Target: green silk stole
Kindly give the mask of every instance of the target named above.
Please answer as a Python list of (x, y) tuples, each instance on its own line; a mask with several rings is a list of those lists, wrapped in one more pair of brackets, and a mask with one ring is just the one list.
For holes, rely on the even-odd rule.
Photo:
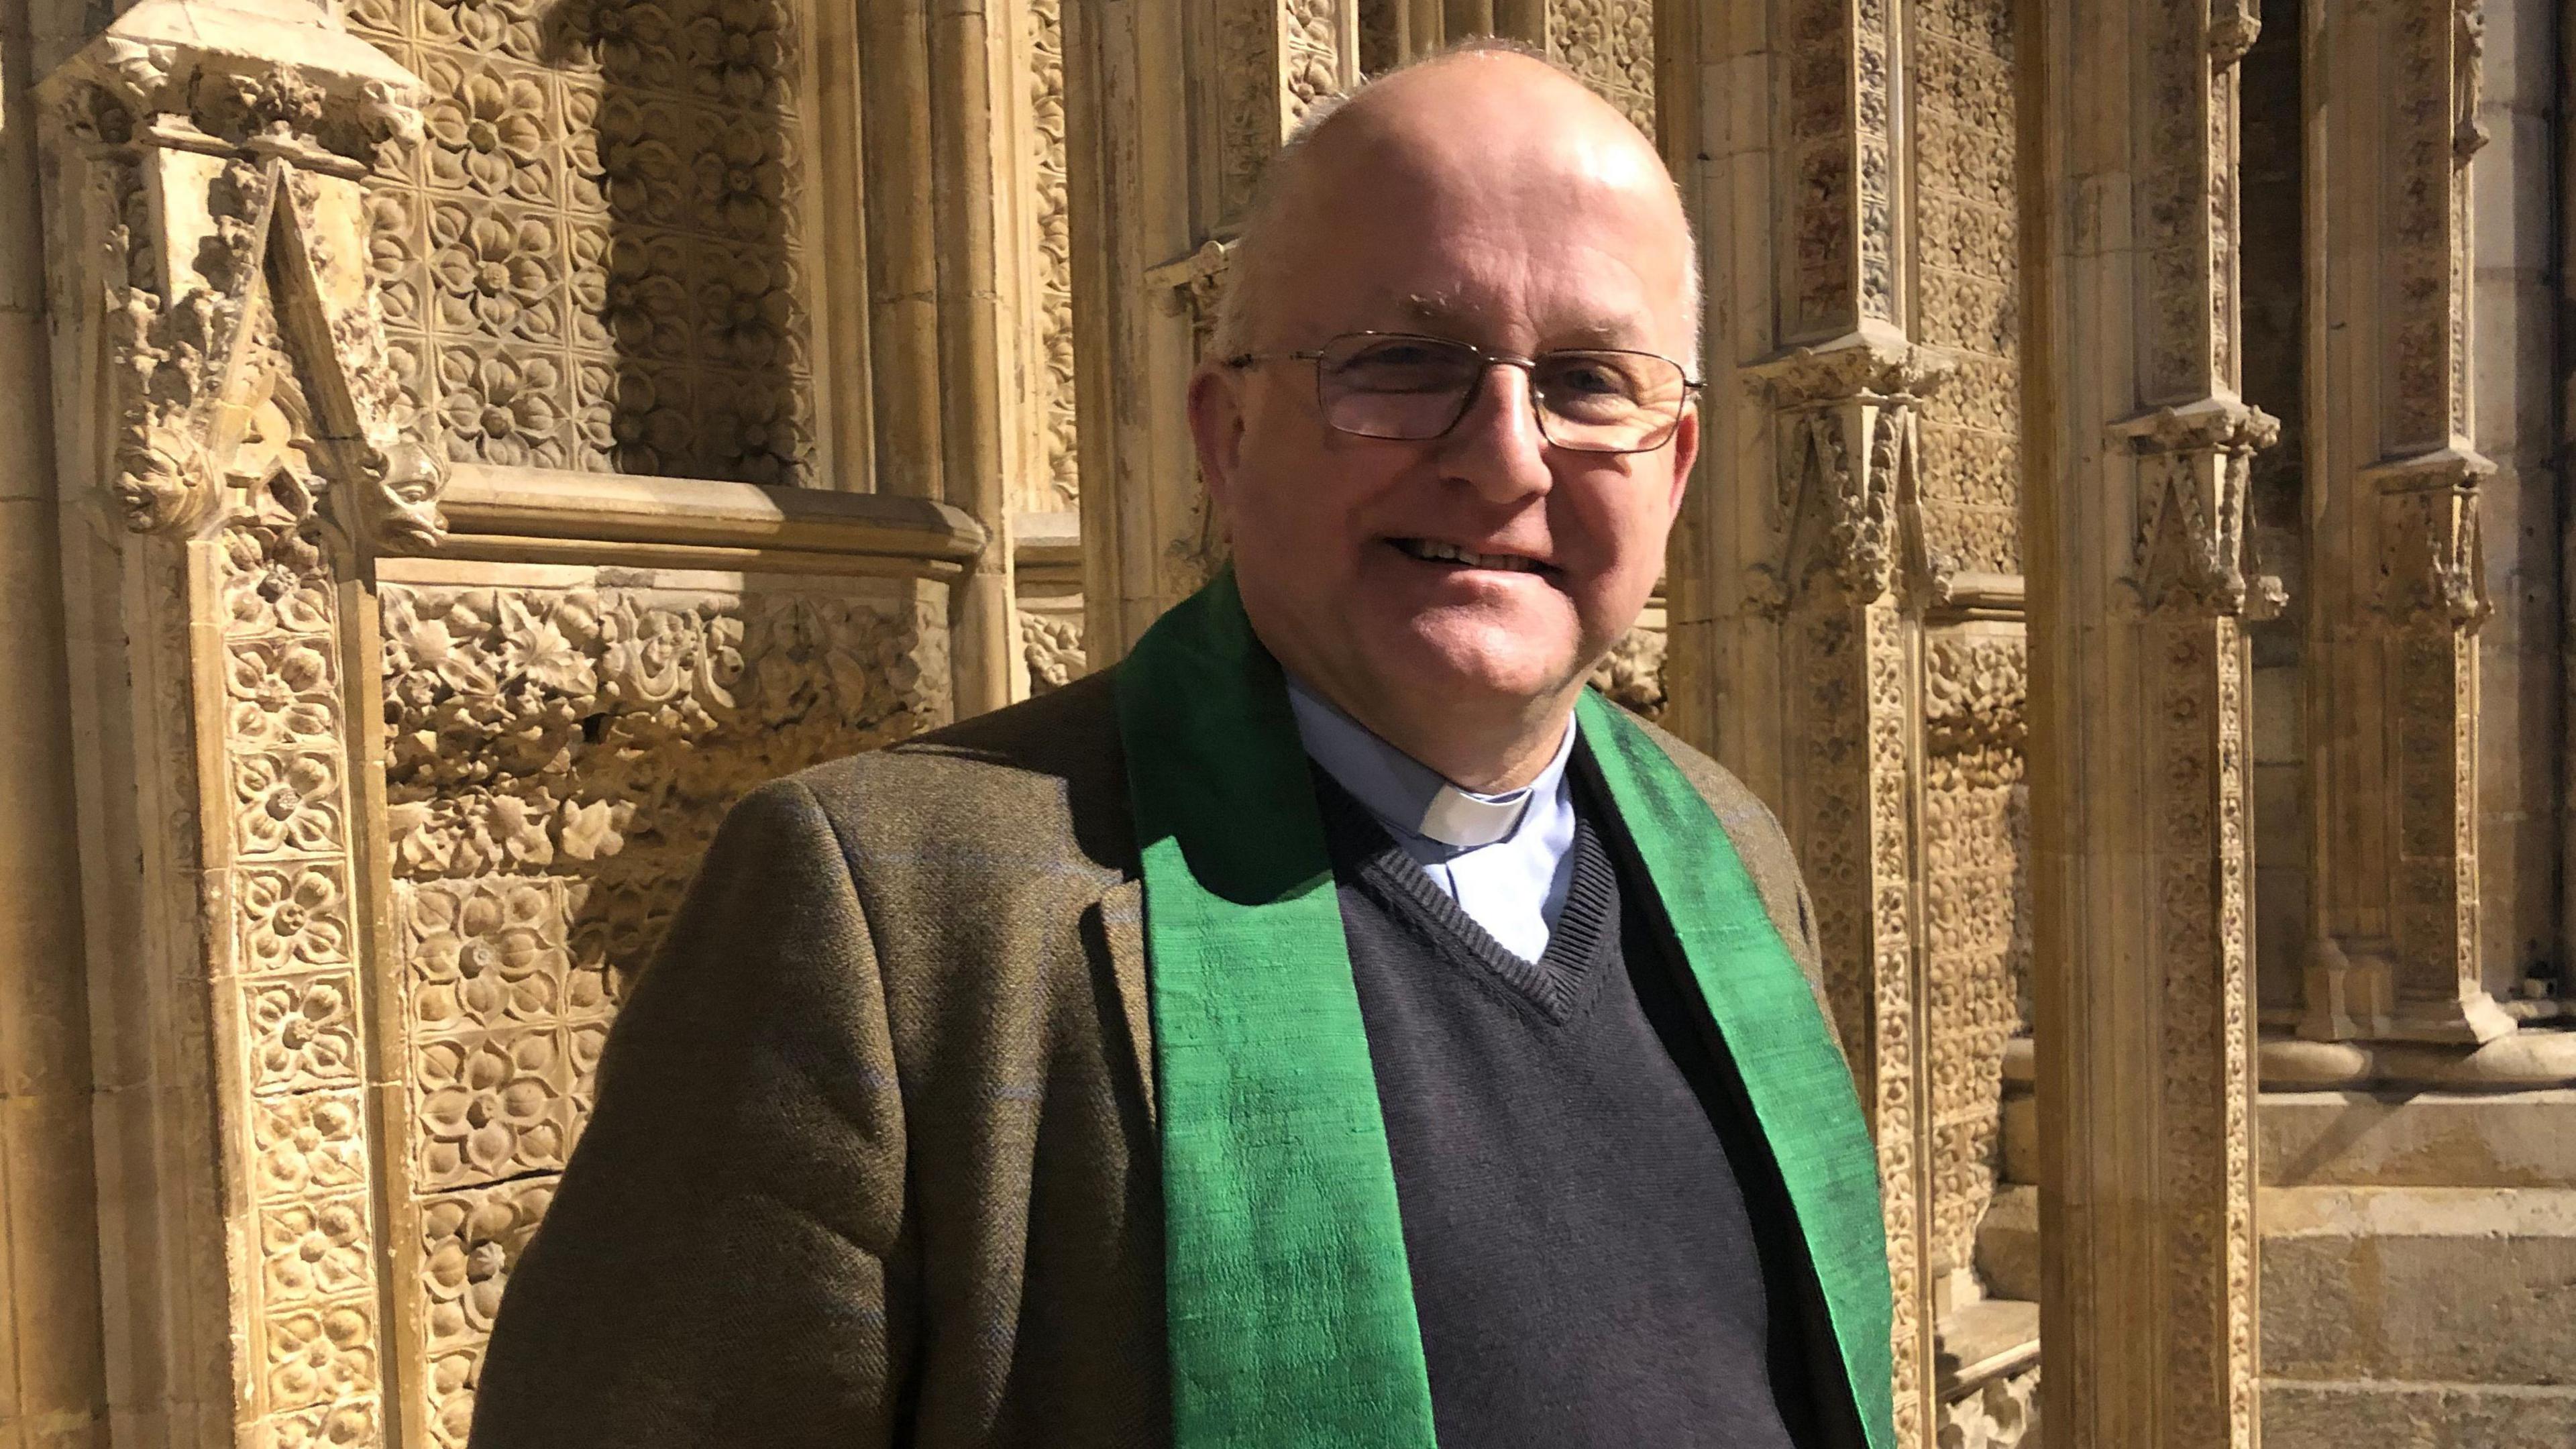
[[(1318, 808), (1278, 665), (1251, 632), (1229, 570), (1161, 618), (1117, 671), (1117, 706), (1141, 857), (1165, 1199), (1168, 1336), (1175, 1449), (1434, 1449), (1431, 1403), (1385, 1132)], [(1620, 710), (1587, 690), (1576, 710), (1580, 728), (1742, 1079), (1792, 1201), (1871, 1449), (1893, 1449), (1890, 1291), (1874, 1153), (1850, 1078), (1806, 981), (1766, 914), (1727, 835), (1680, 769)]]

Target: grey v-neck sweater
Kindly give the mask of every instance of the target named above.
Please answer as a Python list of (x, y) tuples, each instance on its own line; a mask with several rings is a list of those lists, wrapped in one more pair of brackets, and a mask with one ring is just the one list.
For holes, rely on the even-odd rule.
[(1465, 1449), (1786, 1449), (1813, 1443), (1815, 1385), (1780, 1288), (1806, 1265), (1785, 1243), (1785, 1195), (1716, 1055), (1704, 1005), (1686, 990), (1657, 918), (1622, 893), (1621, 841), (1604, 839), (1598, 780), (1579, 768), (1574, 880), (1544, 955), (1534, 963), (1512, 955), (1465, 914), (1347, 793), (1317, 771), (1341, 910), (1385, 1121), (1440, 1443)]

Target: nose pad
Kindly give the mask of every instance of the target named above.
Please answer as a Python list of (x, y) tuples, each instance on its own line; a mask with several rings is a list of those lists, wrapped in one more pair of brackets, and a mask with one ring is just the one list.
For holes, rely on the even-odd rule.
[(1547, 444), (1536, 414), (1536, 401), (1527, 369), (1502, 362), (1489, 363), (1463, 413), (1447, 435), (1443, 458), (1452, 472), (1498, 502), (1546, 491), (1552, 479), (1543, 450)]

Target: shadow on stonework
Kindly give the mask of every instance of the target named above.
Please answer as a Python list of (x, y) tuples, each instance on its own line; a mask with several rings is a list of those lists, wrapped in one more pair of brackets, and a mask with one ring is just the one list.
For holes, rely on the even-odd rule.
[(798, 85), (805, 68), (802, 16), (782, 0), (570, 0), (549, 13), (552, 47), (589, 58), (592, 78), (568, 77), (567, 158), (577, 206), (589, 207), (598, 224), (569, 229), (567, 266), (584, 466), (802, 487), (814, 470), (810, 355), (796, 212), (805, 143)]

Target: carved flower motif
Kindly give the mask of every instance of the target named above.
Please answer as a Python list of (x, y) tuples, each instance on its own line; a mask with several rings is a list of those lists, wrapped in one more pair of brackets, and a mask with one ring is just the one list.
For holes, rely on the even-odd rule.
[(262, 1087), (331, 1084), (355, 1081), (356, 1044), (349, 994), (343, 977), (332, 976), (264, 983), (246, 993), (245, 1009), (256, 1045), (252, 1054), (256, 1084)]
[(332, 616), (330, 594), (313, 561), (299, 541), (278, 538), (271, 530), (238, 528), (225, 532), (223, 590), (235, 632), (275, 630), (314, 632), (328, 628)]
[(563, 1064), (551, 1031), (516, 1031), (468, 1042), (433, 1042), (422, 1048), (417, 1057), (421, 1168), (428, 1185), (453, 1185), (478, 1179), (489, 1180), (528, 1170), (561, 1166), (567, 1147), (561, 1120)]
[(624, 847), (623, 831), (631, 818), (632, 805), (624, 802), (596, 801), (582, 804), (566, 799), (558, 811), (557, 831), (564, 854), (573, 860), (590, 861), (617, 855)]
[(631, 367), (617, 381), (611, 423), (616, 459), (621, 470), (649, 474), (676, 471), (691, 455), (695, 431), (685, 410), (663, 392), (664, 378)]
[(684, 259), (637, 241), (622, 239), (609, 249), (606, 271), (598, 274), (598, 318), (623, 355), (678, 358), (686, 354), (688, 294), (677, 276), (687, 270)]
[(578, 23), (590, 39), (602, 75), (613, 83), (622, 86), (664, 91), (684, 89), (686, 82), (683, 63), (675, 45), (671, 18), (664, 5), (653, 0), (594, 0), (581, 15)]
[(712, 269), (698, 296), (706, 343), (712, 358), (746, 369), (766, 368), (780, 357), (792, 318), (792, 297), (788, 288), (777, 284), (756, 257), (734, 256), (720, 269)]
[(556, 329), (542, 315), (526, 316), (545, 305), (555, 270), (550, 264), (553, 242), (551, 229), (538, 218), (522, 216), (514, 220), (489, 213), (474, 214), (458, 235), (439, 250), (433, 266), (449, 325), (464, 325), (469, 319), (497, 333), (530, 324), (533, 331), (549, 334)]
[(524, 77), (504, 79), (491, 73), (469, 73), (454, 93), (430, 105), (424, 116), (425, 128), (434, 145), (431, 162), (435, 179), (449, 185), (471, 185), (489, 194), (502, 193), (534, 171), (545, 144), (541, 120), (546, 108), (544, 93), (537, 83)]
[(344, 1200), (318, 1204), (290, 1203), (266, 1214), (261, 1227), (271, 1301), (301, 1299), (340, 1293), (363, 1285), (367, 1277), (369, 1243), (364, 1215), (356, 1203)]
[(780, 90), (788, 61), (783, 14), (773, 0), (715, 0), (709, 13), (690, 23), (688, 34), (692, 79), (699, 92), (747, 106), (773, 99)]
[(345, 900), (339, 884), (323, 869), (311, 868), (293, 873), (262, 871), (247, 875), (238, 904), (245, 919), (244, 935), (250, 970), (259, 971), (345, 960), (346, 945)]
[(469, 1016), (476, 1025), (497, 1025), (504, 1017), (535, 1021), (553, 1012), (568, 959), (561, 945), (548, 939), (550, 908), (545, 891), (532, 885), (514, 883), (478, 888), (462, 895), (446, 889), (422, 889), (413, 896), (411, 918), (417, 937), (409, 953), (416, 984), (413, 997), (415, 1018), (427, 1025), (447, 1026)]
[(426, 1327), (434, 1345), (489, 1333), (510, 1272), (551, 1202), (552, 1190), (541, 1184), (513, 1184), (475, 1202), (454, 1198), (434, 1201), (423, 1212), (422, 1231), (427, 1250), (424, 1268), (432, 1305)]
[(358, 1136), (358, 1110), (355, 1102), (335, 1093), (301, 1094), (259, 1106), (260, 1171), (266, 1193), (272, 1196), (292, 1196), (359, 1185), (365, 1180), (366, 1158)]
[(245, 854), (265, 854), (285, 850), (317, 852), (333, 849), (339, 843), (337, 769), (327, 756), (299, 753), (288, 755), (255, 754), (238, 759), (233, 770), (236, 811)]
[(559, 449), (555, 436), (562, 417), (552, 396), (561, 383), (558, 365), (550, 358), (490, 356), (477, 359), (458, 351), (440, 357), (442, 390), (441, 411), (449, 430), (451, 451), (462, 458), (509, 464), (549, 461)]
[[(597, 687), (592, 662), (575, 641), (597, 638), (598, 622), (578, 596), (564, 595), (549, 599), (515, 592), (501, 595), (498, 611), (498, 672), (505, 678), (559, 694), (587, 695)], [(532, 600), (552, 605), (541, 610), (531, 607)]]
[(811, 448), (792, 394), (782, 378), (780, 385), (739, 388), (728, 406), (713, 419), (706, 457), (718, 476), (765, 484), (795, 483)]
[(622, 220), (684, 221), (682, 193), (688, 174), (678, 149), (646, 107), (631, 99), (615, 98), (601, 105), (596, 130), (598, 183), (612, 212)]
[(335, 713), (328, 656), (308, 637), (288, 636), (235, 644), (230, 653), (231, 734), (236, 741), (260, 747), (329, 742), (334, 732)]
[(381, 1442), (371, 1400), (328, 1406), (307, 1413), (275, 1416), (268, 1422), (268, 1442), (276, 1449), (356, 1449)]
[(459, 45), (467, 49), (489, 53), (505, 53), (528, 61), (544, 58), (534, 7), (516, 0), (429, 0), (417, 6), (425, 38)]
[(271, 1366), (267, 1377), (271, 1404), (280, 1407), (297, 1407), (339, 1399), (374, 1386), (373, 1327), (366, 1309), (353, 1304), (315, 1309), (284, 1315), (270, 1321), (268, 1338)]
[(777, 136), (747, 123), (728, 127), (694, 163), (700, 201), (707, 214), (735, 237), (762, 238), (772, 234), (778, 216), (776, 201), (784, 192), (784, 166)]

